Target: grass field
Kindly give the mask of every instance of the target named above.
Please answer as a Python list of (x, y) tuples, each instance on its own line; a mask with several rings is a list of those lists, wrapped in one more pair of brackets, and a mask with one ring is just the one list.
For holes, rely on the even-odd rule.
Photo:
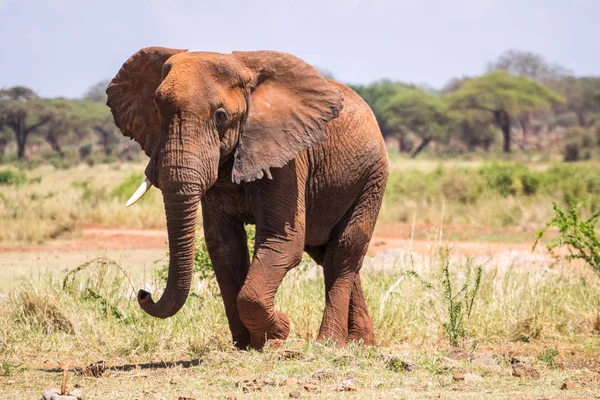
[[(261, 352), (233, 350), (221, 301), (213, 276), (194, 280), (192, 293), (183, 309), (173, 319), (157, 320), (141, 312), (134, 298), (139, 287), (159, 294), (164, 286), (160, 264), (131, 269), (139, 252), (117, 264), (108, 257), (91, 262), (75, 271), (76, 263), (48, 263), (47, 273), (6, 285), (13, 275), (4, 273), (0, 294), (0, 399), (39, 398), (46, 387), (59, 387), (62, 374), (57, 361), (72, 364), (68, 387), (81, 386), (88, 398), (199, 399), (209, 398), (236, 399), (290, 398), (507, 399), (597, 398), (600, 389), (600, 278), (585, 265), (564, 260), (555, 263), (542, 251), (530, 252), (510, 245), (516, 234), (530, 242), (552, 213), (552, 201), (563, 203), (575, 196), (583, 216), (598, 208), (594, 164), (525, 166), (510, 164), (408, 162), (393, 159), (388, 190), (378, 230), (390, 234), (400, 224), (417, 226), (414, 236), (427, 246), (387, 250), (365, 260), (362, 282), (378, 340), (375, 348), (354, 344), (339, 350), (332, 343), (314, 344), (324, 305), (323, 281), (321, 268), (307, 261), (288, 275), (276, 297), (276, 307), (289, 315), (292, 325), (290, 339), (283, 345), (276, 343)], [(3, 248), (76, 237), (81, 224), (160, 229), (164, 223), (160, 193), (155, 189), (136, 206), (126, 210), (122, 204), (138, 184), (143, 165), (82, 165), (72, 170), (34, 169), (0, 187), (0, 243)], [(468, 258), (445, 246), (448, 239), (480, 239), (488, 233), (503, 250)], [(103, 360), (107, 369), (96, 376), (85, 366)], [(569, 390), (560, 390), (565, 380), (570, 382)], [(476, 284), (478, 268), (482, 268), (480, 283)]]

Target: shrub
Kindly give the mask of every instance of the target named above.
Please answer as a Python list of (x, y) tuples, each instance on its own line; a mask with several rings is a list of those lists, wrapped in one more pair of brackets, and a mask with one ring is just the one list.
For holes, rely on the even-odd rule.
[(568, 143), (565, 147), (563, 159), (566, 162), (572, 162), (579, 161), (580, 159), (580, 151), (579, 144), (575, 143)]
[[(111, 196), (117, 198), (122, 201), (126, 201), (138, 188), (141, 182), (144, 181), (145, 177), (142, 173), (133, 173), (127, 177), (117, 186), (111, 191)], [(150, 191), (144, 197), (153, 195)], [(140, 201), (143, 201), (143, 197)]]
[(0, 171), (0, 185), (13, 186), (17, 186), (22, 184), (26, 182), (27, 178), (25, 173), (19, 171), (15, 171), (9, 169)]
[[(566, 259), (580, 259), (585, 261), (600, 276), (600, 239), (595, 231), (595, 226), (600, 215), (600, 211), (596, 212), (588, 220), (581, 220), (575, 204), (571, 204), (568, 210), (564, 211), (554, 204), (554, 215), (544, 228), (539, 231), (533, 249), (535, 249), (540, 240), (547, 230), (552, 227), (558, 228), (560, 235), (558, 239), (550, 241), (547, 245), (547, 248), (552, 254), (555, 249), (564, 246), (568, 246), (569, 254)], [(554, 256), (558, 260), (559, 256)]]
[(454, 174), (449, 174), (443, 178), (439, 188), (447, 199), (457, 201), (464, 204), (472, 204), (477, 202), (484, 190), (485, 183), (483, 181), (480, 177), (470, 177), (466, 174), (462, 175)]
[(79, 155), (82, 160), (87, 158), (91, 154), (93, 149), (93, 145), (91, 144), (86, 144), (79, 147)]
[[(442, 269), (441, 286), (448, 311), (447, 320), (441, 325), (446, 332), (451, 346), (459, 346), (459, 339), (467, 338), (468, 330), (468, 325), (476, 298), (480, 289), (483, 271), (483, 266), (481, 265), (474, 267), (472, 258), (467, 260), (464, 282), (460, 284), (456, 281), (456, 277), (452, 277), (450, 273), (450, 253), (449, 249), (442, 250)], [(471, 277), (475, 271), (475, 278)]]
[(479, 173), (485, 180), (488, 187), (497, 191), (501, 196), (506, 197), (510, 195), (516, 195), (520, 194), (531, 195), (535, 194), (540, 186), (540, 180), (536, 173), (532, 172), (525, 166), (521, 164), (495, 163), (487, 164), (479, 168)]

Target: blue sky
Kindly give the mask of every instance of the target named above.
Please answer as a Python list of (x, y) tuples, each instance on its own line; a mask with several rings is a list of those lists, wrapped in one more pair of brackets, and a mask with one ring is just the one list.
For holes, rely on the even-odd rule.
[(127, 58), (140, 48), (153, 45), (223, 52), (266, 49), (290, 52), (321, 68), (332, 72), (337, 79), (351, 83), (367, 83), (384, 77), (440, 88), (453, 77), (483, 73), (487, 63), (509, 48), (536, 52), (580, 75), (600, 75), (600, 0), (245, 0), (212, 1), (208, 0), (0, 0), (0, 88), (25, 84), (44, 96), (78, 97), (95, 82), (112, 77)]

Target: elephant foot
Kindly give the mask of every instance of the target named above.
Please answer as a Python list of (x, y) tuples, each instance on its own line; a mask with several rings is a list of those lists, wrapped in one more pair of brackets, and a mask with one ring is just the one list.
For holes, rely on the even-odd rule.
[(290, 323), (288, 317), (283, 313), (279, 311), (274, 311), (274, 321), (264, 334), (256, 335), (252, 334), (250, 346), (254, 349), (259, 350), (263, 348), (267, 341), (280, 342), (284, 342), (288, 337), (290, 330)]
[(250, 334), (246, 329), (245, 332), (243, 332), (239, 334), (233, 334), (233, 343), (236, 348), (242, 350), (246, 350), (251, 344), (251, 338)]
[(317, 337), (316, 342), (326, 345), (333, 345), (337, 348), (342, 348), (346, 346), (347, 344), (347, 339), (345, 336), (339, 335), (338, 336), (334, 335), (325, 335), (320, 333)]
[(356, 330), (350, 330), (348, 337), (348, 343), (352, 342), (361, 343), (366, 346), (375, 346), (375, 339), (373, 331), (368, 329), (358, 329)]

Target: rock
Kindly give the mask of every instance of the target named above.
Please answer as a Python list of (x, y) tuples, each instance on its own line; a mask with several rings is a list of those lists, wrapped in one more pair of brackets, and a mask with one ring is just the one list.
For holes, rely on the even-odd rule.
[(383, 354), (379, 356), (385, 361), (387, 368), (395, 372), (400, 372), (402, 371), (409, 372), (413, 371), (414, 367), (414, 363), (410, 361), (401, 359), (400, 357), (393, 355), (383, 355)]
[(513, 364), (512, 369), (512, 374), (514, 377), (525, 378), (529, 378), (535, 380), (540, 380), (540, 373), (534, 368), (528, 365), (520, 364)]
[(72, 396), (74, 396), (79, 400), (83, 400), (85, 397), (82, 389), (78, 388), (73, 390), (68, 393)]
[(297, 379), (293, 378), (289, 378), (285, 380), (285, 385), (288, 386), (296, 386), (298, 383)]
[(75, 396), (67, 395), (60, 395), (60, 390), (55, 388), (53, 388), (45, 391), (41, 399), (42, 400), (77, 400), (79, 399)]
[(481, 376), (475, 374), (471, 374), (467, 373), (468, 374), (457, 374), (453, 375), (453, 381), (460, 382), (462, 381), (467, 382), (479, 382), (484, 380)]
[(450, 347), (446, 355), (446, 357), (447, 357), (453, 360), (465, 360), (469, 359), (469, 353), (465, 350), (461, 348), (455, 347)]
[(7, 383), (8, 385), (12, 385), (16, 382), (13, 380), (8, 380)]
[(263, 381), (264, 384), (267, 385), (272, 386), (276, 386), (276, 382), (275, 379), (271, 378), (265, 378)]
[(299, 391), (296, 390), (291, 392), (290, 391), (289, 396), (292, 398), (299, 398), (301, 395)]
[(355, 386), (352, 378), (348, 378), (341, 382), (338, 387), (338, 391), (355, 391), (357, 390), (356, 386)]
[(562, 385), (560, 389), (563, 390), (575, 390), (576, 388), (575, 384), (571, 381), (570, 380), (566, 380)]
[(305, 383), (303, 386), (306, 391), (312, 392), (317, 391), (318, 387), (316, 385), (309, 383)]
[(108, 368), (105, 362), (103, 361), (97, 361), (97, 362), (90, 364), (82, 369), (80, 372), (83, 376), (94, 377), (98, 378), (103, 376), (104, 373)]

